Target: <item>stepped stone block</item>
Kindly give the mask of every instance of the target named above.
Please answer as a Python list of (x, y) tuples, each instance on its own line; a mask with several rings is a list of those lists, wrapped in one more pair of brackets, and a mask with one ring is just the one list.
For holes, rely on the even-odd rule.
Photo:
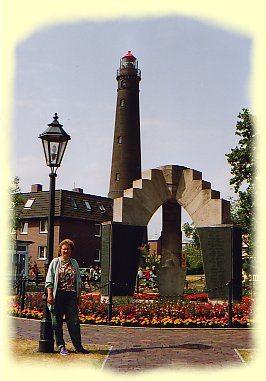
[(123, 197), (132, 198), (134, 197), (134, 192), (133, 188), (129, 188), (123, 191)]
[(220, 192), (216, 190), (213, 190), (212, 188), (211, 193), (211, 198), (214, 199), (219, 199), (220, 197)]
[(186, 167), (174, 165), (168, 165), (166, 166), (161, 167), (157, 168), (162, 171), (167, 188), (172, 198), (174, 199), (176, 198), (177, 188), (184, 169), (188, 169)]
[(166, 185), (170, 184), (170, 185), (174, 184), (178, 184), (179, 182), (180, 177), (185, 169), (189, 169), (187, 167), (175, 165), (168, 165), (159, 167), (158, 168), (162, 173), (164, 177)]
[(198, 209), (204, 208), (209, 201), (209, 200), (214, 199), (218, 199), (217, 195), (218, 194), (212, 191), (214, 190), (208, 189), (204, 189), (195, 196), (186, 207), (187, 212), (191, 215), (195, 213)]
[(202, 189), (211, 189), (211, 183), (207, 181), (203, 180), (201, 181), (202, 185)]
[(177, 190), (177, 195), (176, 197), (178, 202), (186, 209), (187, 205), (189, 205), (197, 195), (205, 189), (210, 189), (210, 183), (206, 182), (204, 182), (201, 180), (191, 180), (191, 176), (187, 176), (187, 174), (184, 174), (184, 176), (181, 180), (179, 186)]
[(209, 199), (205, 204), (200, 207), (200, 205), (193, 213), (192, 211), (190, 215), (196, 227), (197, 226), (210, 226), (223, 223), (222, 222), (222, 208), (223, 208), (221, 199)]
[(221, 198), (222, 204), (222, 219), (221, 223), (224, 224), (230, 224), (232, 223), (230, 211), (230, 201), (222, 199)]
[(152, 211), (156, 211), (159, 206), (169, 199), (170, 195), (169, 191), (168, 190), (165, 185), (165, 184), (158, 183), (158, 181), (143, 180), (143, 186), (140, 193), (139, 191), (136, 195), (137, 198), (142, 198), (142, 202), (146, 205), (146, 207)]
[(123, 197), (118, 197), (120, 198), (115, 198), (113, 202), (113, 221), (118, 222), (122, 222), (123, 218), (122, 216), (123, 200), (124, 200)]
[(142, 226), (146, 226), (148, 222), (151, 217), (149, 210), (146, 209), (144, 205), (140, 204), (137, 200), (123, 197), (121, 202), (118, 198), (116, 203), (114, 199), (114, 211), (119, 210), (119, 213), (114, 213), (113, 222), (122, 222), (128, 224)]
[[(176, 165), (169, 165), (155, 169), (151, 169), (143, 172), (142, 178), (133, 182), (133, 187), (125, 190), (123, 197), (114, 200), (114, 221), (130, 223), (144, 224), (148, 222), (157, 209), (165, 202), (169, 200), (173, 197), (175, 191), (177, 202), (185, 209), (192, 219), (196, 218), (200, 225), (205, 220), (205, 224), (214, 223), (230, 223), (230, 204), (227, 200), (220, 201), (220, 192), (211, 189), (211, 183), (202, 179), (202, 172)], [(218, 200), (211, 204), (210, 200)]]
[(157, 175), (160, 176), (161, 176), (160, 171), (156, 169), (148, 169), (150, 170), (146, 170), (142, 172), (142, 179), (145, 179), (152, 180), (152, 177), (155, 177), (155, 173), (157, 172)]
[(202, 172), (198, 171), (194, 169), (190, 169), (192, 172), (192, 179), (195, 180), (202, 180)]

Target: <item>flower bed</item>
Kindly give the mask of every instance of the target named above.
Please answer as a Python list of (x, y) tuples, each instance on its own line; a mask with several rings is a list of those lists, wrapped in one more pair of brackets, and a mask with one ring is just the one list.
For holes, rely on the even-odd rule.
[[(203, 301), (207, 301), (207, 297), (208, 298), (206, 293), (196, 294), (192, 294), (184, 293), (182, 297), (184, 299), (194, 300)], [(135, 293), (134, 295), (135, 299), (148, 300), (152, 300), (160, 298), (158, 293), (149, 293), (151, 294), (145, 293)]]
[[(220, 328), (227, 327), (228, 319), (227, 304), (213, 304), (202, 301), (196, 301), (197, 297), (194, 296), (195, 301), (188, 298), (177, 300), (170, 299), (166, 300), (158, 297), (156, 294), (148, 295), (141, 295), (137, 294), (131, 304), (113, 303), (111, 324), (118, 326), (159, 327), (175, 327), (186, 328), (190, 327), (197, 328), (201, 328), (205, 327), (212, 328)], [(82, 301), (79, 311), (80, 322), (83, 324), (106, 324), (107, 320), (107, 313), (108, 305), (105, 303), (101, 303), (99, 295), (83, 294)], [(24, 317), (32, 319), (41, 319), (43, 314), (43, 301), (39, 295), (29, 294), (25, 301), (25, 308), (20, 314), (18, 299), (16, 296), (13, 300), (13, 304), (10, 310), (10, 315)], [(233, 305), (233, 316), (232, 321), (234, 327), (250, 327), (253, 322), (253, 300), (248, 298), (243, 298), (241, 303)], [(205, 298), (206, 294), (200, 294), (199, 299)]]

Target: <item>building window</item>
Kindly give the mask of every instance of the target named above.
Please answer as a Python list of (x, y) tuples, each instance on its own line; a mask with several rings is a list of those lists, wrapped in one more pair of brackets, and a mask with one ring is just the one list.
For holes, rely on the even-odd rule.
[(125, 106), (125, 101), (126, 100), (122, 99), (120, 101), (120, 106), (123, 107)]
[(76, 203), (75, 199), (71, 198), (71, 202), (72, 206), (74, 209), (78, 209), (77, 203)]
[(102, 205), (100, 205), (99, 208), (101, 212), (101, 213), (105, 213), (106, 211), (105, 207)]
[(95, 224), (95, 236), (97, 237), (101, 237), (101, 224)]
[(46, 259), (47, 247), (45, 246), (39, 246), (38, 249), (38, 260), (44, 260)]
[(28, 234), (28, 222), (22, 222), (21, 226), (21, 230), (20, 233), (23, 234)]
[(101, 260), (101, 250), (100, 249), (96, 249), (96, 254), (94, 262), (100, 262)]
[(40, 228), (39, 232), (42, 233), (47, 233), (48, 231), (48, 223), (47, 219), (43, 219), (41, 220), (40, 221)]
[(120, 174), (118, 173), (116, 173), (115, 178), (116, 181), (119, 181), (120, 179)]
[(117, 140), (118, 144), (122, 144), (122, 136), (119, 136)]
[(17, 251), (22, 252), (23, 252), (27, 251), (27, 247), (26, 246), (18, 245), (17, 247)]
[(89, 202), (90, 201), (84, 200), (85, 206), (88, 211), (92, 211), (92, 208)]
[(24, 207), (24, 209), (30, 209), (32, 205), (35, 200), (36, 199), (28, 199), (25, 204)]

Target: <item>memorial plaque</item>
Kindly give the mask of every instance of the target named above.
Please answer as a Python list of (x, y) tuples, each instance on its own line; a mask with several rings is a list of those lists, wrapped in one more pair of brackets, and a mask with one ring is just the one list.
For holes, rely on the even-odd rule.
[(102, 224), (102, 243), (101, 264), (101, 282), (100, 286), (101, 288), (100, 290), (102, 295), (108, 295), (108, 283), (109, 277), (110, 255), (110, 245), (111, 223), (106, 223)]
[(102, 264), (101, 287), (103, 287), (101, 290), (102, 295), (108, 295), (108, 287), (104, 285), (108, 284), (109, 274), (111, 274), (112, 286), (112, 296), (130, 296), (134, 294), (137, 271), (140, 253), (139, 247), (145, 242), (146, 232), (146, 226), (134, 226), (111, 222), (113, 223), (104, 223), (102, 226)]
[(206, 280), (207, 291), (209, 299), (218, 299), (227, 300), (229, 291), (228, 282), (232, 281), (233, 300), (241, 300), (242, 296), (242, 245), (241, 228), (230, 225), (216, 225), (218, 226), (206, 227), (197, 227), (200, 238), (203, 260), (203, 264)]

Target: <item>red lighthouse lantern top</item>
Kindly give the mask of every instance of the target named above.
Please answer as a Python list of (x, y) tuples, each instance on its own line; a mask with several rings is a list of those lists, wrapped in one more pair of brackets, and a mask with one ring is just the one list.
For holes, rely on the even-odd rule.
[(135, 59), (135, 58), (130, 50), (129, 50), (127, 54), (123, 56), (123, 58), (127, 57), (131, 57)]
[(133, 56), (132, 52), (129, 50), (127, 54), (122, 57), (120, 61), (120, 69), (123, 68), (129, 68), (138, 69), (138, 63), (137, 59)]

